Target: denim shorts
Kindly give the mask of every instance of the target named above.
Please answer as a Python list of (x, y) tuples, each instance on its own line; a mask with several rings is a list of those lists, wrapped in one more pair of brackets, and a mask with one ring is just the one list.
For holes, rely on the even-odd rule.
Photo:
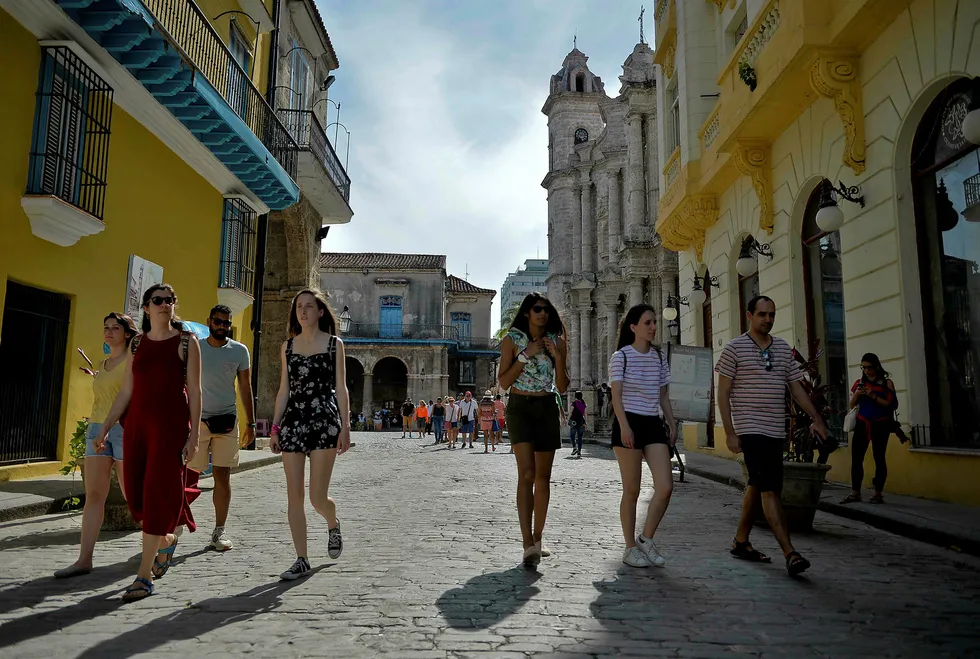
[(473, 433), (475, 424), (474, 421), (466, 421), (462, 423), (461, 430), (464, 434)]
[(102, 423), (97, 423), (89, 422), (86, 433), (86, 448), (85, 457), (110, 457), (117, 461), (123, 461), (123, 427), (117, 423), (109, 432), (106, 439), (105, 451), (101, 453), (95, 452), (94, 441), (102, 427)]

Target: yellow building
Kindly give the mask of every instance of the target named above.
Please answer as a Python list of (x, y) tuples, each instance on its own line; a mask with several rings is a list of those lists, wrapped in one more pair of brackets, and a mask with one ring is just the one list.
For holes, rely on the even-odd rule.
[[(968, 0), (659, 0), (655, 7), (662, 194), (657, 229), (665, 245), (680, 252), (679, 295), (686, 297), (697, 285), (704, 289), (705, 305), (680, 304), (680, 343), (711, 347), (716, 359), (725, 343), (744, 331), (744, 303), (759, 290), (778, 305), (774, 333), (804, 350), (816, 338), (825, 350), (820, 375), (835, 387), (833, 402), (844, 410), (864, 352), (877, 353), (897, 386), (900, 421), (911, 430), (912, 445), (889, 442), (887, 491), (980, 506), (980, 344), (980, 244), (980, 157), (961, 129), (966, 113), (980, 106), (980, 96), (971, 79), (980, 73), (980, 41), (972, 38), (980, 20), (980, 3)], [(687, 425), (685, 447), (729, 457), (720, 423)], [(845, 446), (831, 457), (830, 480), (849, 483), (851, 451)], [(873, 473), (869, 451), (865, 484)], [(842, 414), (830, 421), (839, 428)]]
[[(298, 31), (326, 35), (312, 1), (271, 0), (0, 0), (0, 66), (6, 86), (0, 109), (0, 364), (0, 480), (55, 472), (66, 457), (67, 439), (92, 404), (91, 379), (78, 369), (84, 365), (76, 347), (101, 360), (103, 317), (110, 311), (138, 312), (143, 289), (161, 279), (173, 285), (179, 297), (178, 313), (186, 320), (205, 323), (209, 309), (220, 302), (233, 307), (236, 339), (252, 344), (253, 301), (262, 284), (256, 276), (270, 214), (310, 201), (300, 192), (301, 160), (319, 136), (290, 130), (267, 99), (281, 69), (291, 74), (289, 61), (272, 66), (288, 48), (278, 42), (279, 27), (286, 19)], [(319, 180), (308, 162), (305, 169), (322, 222), (349, 221), (346, 172), (321, 172)], [(318, 71), (303, 70), (292, 82), (312, 88), (337, 65), (335, 55), (323, 59)]]

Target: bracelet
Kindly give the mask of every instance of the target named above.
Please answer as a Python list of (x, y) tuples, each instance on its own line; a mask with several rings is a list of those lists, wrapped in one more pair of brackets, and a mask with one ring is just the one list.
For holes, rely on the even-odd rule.
[(281, 427), (277, 424), (273, 423), (271, 427), (270, 435), (279, 435), (281, 430)]

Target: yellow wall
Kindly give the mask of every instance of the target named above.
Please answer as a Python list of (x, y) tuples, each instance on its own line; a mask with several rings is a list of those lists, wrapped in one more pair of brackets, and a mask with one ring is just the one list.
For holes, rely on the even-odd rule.
[[(89, 415), (92, 398), (90, 378), (77, 369), (83, 364), (75, 349), (81, 346), (93, 360), (102, 354), (101, 326), (106, 312), (123, 310), (130, 254), (136, 254), (163, 266), (165, 280), (176, 288), (179, 299), (178, 313), (185, 319), (205, 322), (210, 307), (216, 304), (223, 196), (147, 130), (117, 106), (113, 107), (103, 233), (83, 238), (71, 247), (61, 247), (35, 237), (20, 203), (26, 184), (40, 50), (34, 37), (0, 9), (0, 70), (4, 71), (5, 98), (0, 104), (0, 199), (0, 306), (4, 303), (6, 279), (72, 296), (72, 302), (58, 454), (61, 458), (76, 420)], [(236, 337), (251, 346), (248, 318), (236, 318)], [(21, 467), (0, 467), (0, 480), (39, 472)]]

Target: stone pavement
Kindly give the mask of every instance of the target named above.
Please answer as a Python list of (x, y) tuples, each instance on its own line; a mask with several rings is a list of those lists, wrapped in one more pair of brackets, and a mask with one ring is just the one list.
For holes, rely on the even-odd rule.
[[(236, 475), (229, 531), (238, 545), (224, 555), (202, 551), (214, 516), (206, 493), (194, 506), (202, 530), (182, 537), (175, 566), (158, 584), (157, 596), (122, 606), (117, 597), (135, 573), (138, 534), (104, 536), (96, 552), (97, 571), (74, 580), (54, 581), (49, 574), (75, 559), (79, 518), (74, 515), (47, 516), (0, 525), (0, 657), (256, 656), (265, 657), (523, 657), (527, 656), (826, 657), (974, 657), (980, 655), (980, 560), (889, 534), (861, 523), (818, 513), (815, 532), (797, 537), (797, 547), (815, 563), (805, 579), (789, 579), (781, 563), (761, 565), (736, 561), (726, 552), (738, 514), (738, 494), (730, 488), (693, 476), (675, 487), (674, 498), (658, 536), (668, 567), (636, 570), (620, 564), (622, 541), (618, 520), (619, 474), (610, 449), (587, 445), (585, 460), (569, 459), (567, 447), (556, 458), (546, 541), (556, 552), (534, 573), (518, 567), (521, 550), (514, 506), (515, 472), (513, 456), (432, 447), (379, 433), (358, 434), (354, 451), (338, 459), (333, 487), (347, 544), (341, 559), (326, 558), (326, 525), (309, 510), (312, 577), (284, 584), (276, 577), (293, 559), (287, 524), (283, 474), (277, 465)], [(773, 554), (776, 542), (761, 529), (753, 535), (759, 547)], [(650, 496), (648, 475), (642, 499)]]

